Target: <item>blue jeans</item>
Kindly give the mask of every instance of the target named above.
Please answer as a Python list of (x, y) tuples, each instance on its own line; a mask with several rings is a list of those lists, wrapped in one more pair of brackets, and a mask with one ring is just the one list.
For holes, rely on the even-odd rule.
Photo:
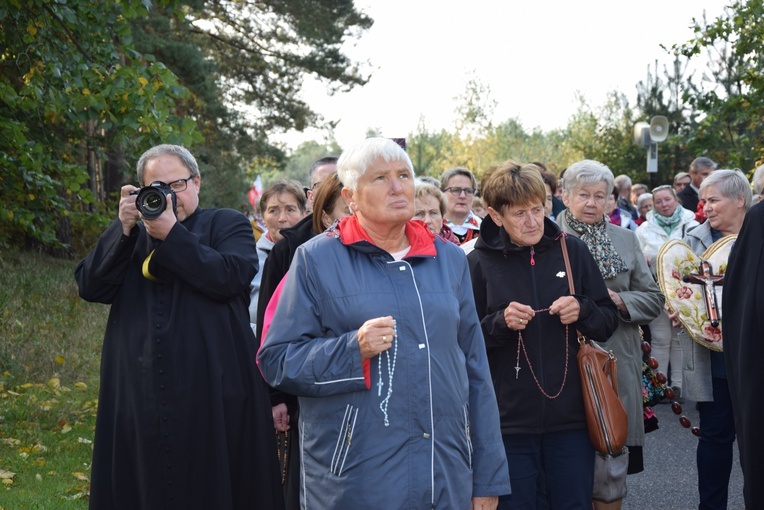
[[(548, 501), (548, 507), (557, 510), (571, 509), (576, 510), (591, 508), (594, 464), (594, 450), (590, 442), (587, 429), (539, 434), (504, 435), (503, 439), (509, 466), (512, 495), (500, 497), (499, 510), (537, 510), (538, 498)], [(537, 494), (539, 476), (544, 478), (545, 496)]]
[(729, 483), (733, 460), (733, 445), (735, 437), (735, 427), (731, 399), (727, 379), (721, 378), (712, 378), (714, 402), (699, 402), (697, 406), (699, 413), (701, 434), (697, 449), (698, 484), (700, 500), (699, 510), (727, 510), (727, 505)]

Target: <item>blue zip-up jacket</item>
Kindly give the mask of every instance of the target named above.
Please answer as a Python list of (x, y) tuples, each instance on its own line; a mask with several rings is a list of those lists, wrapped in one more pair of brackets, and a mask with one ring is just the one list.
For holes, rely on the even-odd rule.
[[(538, 434), (568, 430), (583, 429), (587, 427), (576, 355), (578, 350), (576, 328), (591, 339), (606, 342), (618, 327), (617, 309), (611, 298), (594, 258), (583, 241), (572, 236), (566, 238), (577, 299), (580, 305), (579, 320), (566, 329), (557, 316), (545, 312), (537, 313), (523, 333), (525, 352), (520, 354), (520, 372), (515, 371), (518, 357), (518, 332), (508, 327), (503, 316), (505, 308), (513, 301), (528, 305), (537, 310), (547, 309), (557, 298), (570, 294), (560, 242), (561, 230), (555, 223), (545, 218), (544, 235), (534, 247), (521, 247), (512, 243), (506, 231), (491, 221), (483, 221), (475, 250), (468, 255), (478, 316), (481, 320), (496, 394), (498, 399), (502, 434)], [(536, 386), (541, 385), (549, 395), (556, 395), (564, 383), (564, 388), (556, 399), (547, 399)]]
[[(355, 217), (347, 217), (335, 228), (297, 248), (276, 312), (258, 356), (259, 365), (269, 385), (299, 396), (302, 459), (301, 502), (303, 508), (470, 508), (471, 498), (510, 493), (508, 468), (500, 433), (498, 411), (490, 376), (484, 342), (475, 309), (467, 265), (463, 252), (455, 245), (433, 237), (421, 221), (410, 221), (405, 229), (412, 246), (404, 260), (395, 261), (390, 254), (372, 244)], [(396, 320), (397, 336), (389, 350), (363, 363), (356, 331), (369, 319), (390, 315)]]

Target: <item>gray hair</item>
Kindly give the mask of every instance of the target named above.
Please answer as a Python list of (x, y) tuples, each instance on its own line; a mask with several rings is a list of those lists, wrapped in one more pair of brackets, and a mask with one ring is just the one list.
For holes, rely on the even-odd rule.
[(648, 199), (652, 199), (653, 197), (652, 193), (647, 192), (640, 195), (637, 200), (637, 206), (638, 208), (642, 206), (643, 202), (647, 201)]
[(583, 160), (575, 163), (567, 168), (562, 179), (563, 189), (570, 193), (577, 187), (594, 184), (605, 183), (608, 194), (614, 187), (614, 177), (612, 171), (605, 165), (597, 161), (591, 160)]
[(424, 176), (420, 176), (416, 177), (416, 184), (423, 183), (431, 184), (432, 185), (438, 188), (440, 188), (440, 181), (436, 178), (431, 176), (423, 175)]
[(477, 183), (476, 179), (474, 175), (471, 171), (466, 168), (460, 167), (455, 167), (444, 172), (441, 177), (440, 182), (441, 190), (445, 190), (448, 184), (448, 182), (453, 176), (460, 175), (467, 177), (471, 180), (471, 184), (473, 189), (477, 189)]
[(760, 165), (755, 171), (752, 178), (753, 192), (757, 195), (761, 195), (764, 191), (764, 165)]
[(138, 181), (142, 186), (147, 185), (143, 181), (145, 173), (145, 168), (149, 161), (165, 155), (173, 155), (178, 157), (182, 163), (189, 171), (192, 178), (200, 175), (198, 165), (194, 157), (186, 148), (176, 145), (164, 144), (152, 147), (143, 153), (140, 157), (136, 166)]
[(679, 180), (684, 178), (686, 177), (690, 177), (690, 174), (687, 172), (679, 172), (674, 176), (673, 183), (676, 184)]
[(424, 182), (417, 179), (415, 182), (415, 199), (421, 199), (428, 196), (435, 198), (439, 205), (441, 215), (445, 215), (448, 205), (447, 199), (442, 191), (436, 186), (428, 182)]
[(637, 183), (632, 185), (632, 193), (633, 193), (640, 189), (644, 190), (646, 193), (649, 189), (647, 185), (643, 183)]
[(708, 177), (704, 179), (700, 186), (701, 197), (704, 190), (709, 186), (713, 186), (717, 188), (722, 195), (733, 200), (741, 196), (744, 200), (744, 206), (746, 211), (752, 206), (752, 194), (750, 184), (744, 174), (738, 169), (723, 169), (713, 171)]
[(373, 137), (358, 143), (343, 152), (337, 162), (337, 174), (344, 187), (356, 191), (358, 178), (362, 176), (376, 160), (381, 159), (386, 162), (397, 161), (404, 162), (414, 178), (413, 165), (407, 153), (395, 142), (387, 138)]
[(632, 186), (632, 181), (630, 177), (624, 174), (621, 174), (615, 177), (613, 181), (613, 185), (620, 191), (629, 187)]
[(714, 161), (707, 157), (698, 157), (691, 162), (690, 167), (690, 173), (696, 173), (701, 168), (711, 168), (711, 170), (715, 170), (717, 168), (717, 164)]

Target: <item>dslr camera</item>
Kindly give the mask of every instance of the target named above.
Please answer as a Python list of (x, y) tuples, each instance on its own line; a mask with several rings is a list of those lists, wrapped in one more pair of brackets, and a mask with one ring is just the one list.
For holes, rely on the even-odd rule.
[(156, 181), (136, 191), (131, 192), (131, 195), (137, 195), (135, 206), (142, 215), (144, 219), (155, 219), (163, 213), (167, 204), (166, 195), (171, 194), (173, 212), (177, 217), (177, 203), (175, 193), (169, 185), (160, 181)]

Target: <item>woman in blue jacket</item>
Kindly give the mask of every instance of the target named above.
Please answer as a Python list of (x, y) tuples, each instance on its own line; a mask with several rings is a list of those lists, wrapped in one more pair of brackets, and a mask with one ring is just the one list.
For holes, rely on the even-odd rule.
[(409, 157), (397, 144), (385, 138), (371, 138), (344, 152), (338, 162), (338, 175), (344, 186), (342, 194), (352, 213), (335, 227), (298, 248), (257, 361), (270, 385), (299, 397), (302, 463), (302, 508), (496, 508), (497, 496), (509, 493), (509, 475), (501, 440), (497, 405), (490, 379), (486, 352), (474, 304), (466, 260), (460, 248), (433, 235), (422, 222), (414, 220), (414, 173)]
[[(477, 310), (485, 338), (493, 382), (498, 400), (502, 433), (512, 481), (512, 495), (501, 500), (499, 508), (536, 509), (538, 497), (548, 498), (548, 507), (556, 510), (591, 508), (593, 483), (594, 453), (588, 434), (576, 358), (578, 346), (576, 330), (596, 340), (607, 340), (617, 328), (617, 313), (596, 263), (583, 241), (569, 236), (566, 241), (576, 294), (570, 295), (566, 269), (560, 244), (563, 234), (555, 223), (544, 217), (545, 187), (537, 165), (506, 161), (483, 179), (483, 194), (491, 219), (483, 221), (475, 250), (468, 256)], [(537, 495), (538, 486), (545, 487), (545, 494)]]

